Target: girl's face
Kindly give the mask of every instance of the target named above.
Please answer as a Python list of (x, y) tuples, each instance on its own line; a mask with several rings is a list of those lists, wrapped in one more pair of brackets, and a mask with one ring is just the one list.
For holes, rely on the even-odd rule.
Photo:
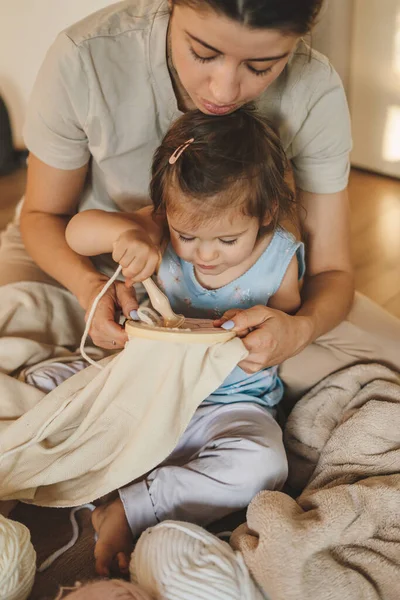
[(185, 5), (175, 5), (173, 9), (170, 24), (170, 40), (173, 65), (177, 72), (179, 80), (189, 97), (186, 108), (191, 109), (195, 107), (207, 114), (227, 114), (258, 97), (279, 75), (283, 70), (300, 37), (293, 34), (285, 34), (279, 30), (269, 29), (252, 29), (217, 13), (208, 7), (197, 11)]
[(229, 269), (238, 266), (251, 256), (257, 241), (259, 230), (259, 222), (257, 218), (244, 215), (238, 210), (226, 210), (223, 215), (196, 225), (191, 225), (191, 217), (195, 212), (182, 208), (167, 215), (172, 246), (179, 257), (188, 262), (192, 263), (197, 271), (204, 275), (214, 276), (219, 275)]

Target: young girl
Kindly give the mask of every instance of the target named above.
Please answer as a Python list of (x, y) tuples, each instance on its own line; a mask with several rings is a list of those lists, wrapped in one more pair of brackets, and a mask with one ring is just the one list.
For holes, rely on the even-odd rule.
[[(153, 274), (159, 261), (159, 248), (163, 249), (157, 280), (171, 302), (173, 310), (189, 317), (215, 318), (215, 324), (230, 328), (226, 310), (250, 312), (257, 305), (267, 305), (292, 314), (300, 307), (299, 281), (304, 271), (303, 245), (281, 226), (282, 221), (292, 215), (294, 197), (285, 179), (287, 161), (277, 136), (261, 117), (242, 109), (226, 117), (211, 117), (198, 112), (187, 113), (173, 125), (155, 154), (152, 170), (151, 195), (153, 206), (130, 214), (91, 210), (82, 212), (73, 217), (66, 230), (67, 241), (73, 250), (87, 256), (111, 252), (115, 261), (121, 265), (128, 285)], [(142, 480), (120, 490), (120, 498), (95, 512), (93, 522), (100, 535), (96, 551), (98, 572), (106, 575), (111, 557), (119, 555), (120, 567), (126, 562), (121, 553), (129, 544), (128, 523), (134, 538), (161, 519), (181, 519), (205, 525), (246, 506), (259, 490), (281, 488), (287, 476), (287, 464), (280, 429), (275, 420), (275, 407), (282, 398), (283, 390), (276, 366), (251, 374), (237, 367), (219, 388), (200, 406), (175, 450), (165, 463)]]

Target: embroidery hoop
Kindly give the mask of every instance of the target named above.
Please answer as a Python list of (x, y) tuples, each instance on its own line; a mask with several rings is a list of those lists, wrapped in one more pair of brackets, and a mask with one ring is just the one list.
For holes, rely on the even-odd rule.
[(226, 331), (220, 328), (216, 328), (212, 326), (212, 320), (187, 318), (181, 329), (171, 329), (163, 327), (150, 326), (140, 321), (127, 320), (125, 324), (125, 329), (129, 338), (142, 338), (167, 342), (190, 343), (198, 343), (211, 345), (228, 341), (235, 337), (237, 333), (230, 331)]

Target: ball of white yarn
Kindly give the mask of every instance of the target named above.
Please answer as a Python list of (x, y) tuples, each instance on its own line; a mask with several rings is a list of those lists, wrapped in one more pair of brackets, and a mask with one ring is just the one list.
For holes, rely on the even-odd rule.
[(0, 600), (26, 600), (31, 592), (34, 582), (36, 567), (36, 554), (30, 539), (30, 532), (24, 525), (4, 517), (0, 514)]
[(261, 600), (263, 596), (251, 577), (240, 553), (235, 553), (230, 546), (199, 526), (183, 522), (165, 521), (144, 532), (140, 538), (131, 557), (130, 569), (131, 579), (143, 587), (148, 593), (161, 600), (203, 600), (209, 598), (215, 600)]

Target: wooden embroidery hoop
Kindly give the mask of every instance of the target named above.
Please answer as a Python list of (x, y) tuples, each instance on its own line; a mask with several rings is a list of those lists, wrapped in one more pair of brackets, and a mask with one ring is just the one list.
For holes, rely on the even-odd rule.
[(235, 332), (213, 327), (211, 320), (187, 318), (181, 329), (173, 329), (151, 326), (139, 321), (128, 320), (125, 324), (125, 329), (129, 338), (142, 338), (162, 341), (184, 343), (198, 343), (211, 345), (228, 341), (232, 339), (236, 336)]

